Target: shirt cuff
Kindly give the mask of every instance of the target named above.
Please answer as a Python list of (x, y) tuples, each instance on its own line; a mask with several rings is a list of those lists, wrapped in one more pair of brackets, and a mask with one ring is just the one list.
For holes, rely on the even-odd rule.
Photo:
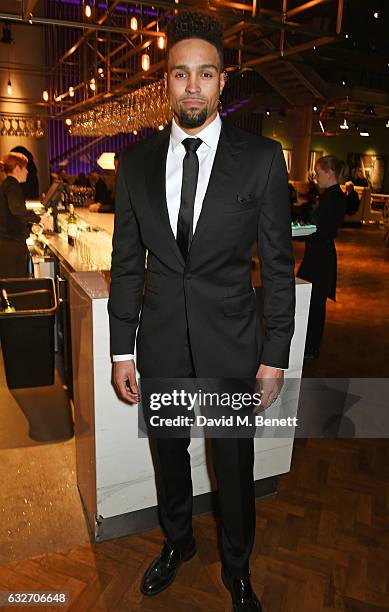
[[(285, 371), (289, 368), (283, 368), (276, 366), (269, 366), (267, 367), (272, 367), (278, 369), (282, 371)], [(268, 365), (263, 363), (262, 363), (259, 365)]]
[(134, 354), (124, 354), (122, 355), (112, 355), (112, 361), (115, 362), (130, 360), (135, 360)]

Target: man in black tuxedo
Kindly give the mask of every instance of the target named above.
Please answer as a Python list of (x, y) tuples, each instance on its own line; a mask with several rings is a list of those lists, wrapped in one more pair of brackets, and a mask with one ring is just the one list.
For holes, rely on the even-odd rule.
[[(211, 16), (187, 12), (173, 18), (168, 27), (168, 63), (165, 81), (174, 116), (172, 124), (163, 131), (121, 154), (117, 178), (116, 209), (109, 304), (111, 348), (114, 364), (114, 382), (121, 397), (131, 403), (138, 402), (134, 348), (137, 328), (137, 366), (142, 378), (186, 377), (261, 378), (264, 388), (262, 407), (269, 405), (276, 396), (279, 383), (288, 364), (290, 343), (294, 329), (295, 293), (287, 174), (281, 147), (274, 141), (247, 133), (221, 120), (218, 112), (220, 95), (225, 85), (221, 23)], [(255, 534), (255, 503), (253, 474), (254, 452), (253, 438), (214, 438), (212, 442), (213, 464), (217, 480), (222, 522), (222, 580), (231, 593), (234, 610), (258, 611), (262, 608), (250, 584), (249, 561)], [(161, 553), (144, 574), (141, 590), (145, 595), (156, 595), (172, 582), (180, 565), (196, 553), (192, 529), (192, 486), (188, 448), (191, 438), (156, 438), (158, 503), (161, 523), (167, 539)], [(264, 299), (264, 330), (257, 316), (255, 295), (251, 280), (251, 254), (254, 243), (258, 243)]]

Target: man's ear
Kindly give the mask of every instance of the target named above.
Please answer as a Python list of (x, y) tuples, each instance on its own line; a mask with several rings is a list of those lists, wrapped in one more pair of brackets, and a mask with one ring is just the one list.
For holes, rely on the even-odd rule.
[(168, 76), (166, 70), (164, 73), (164, 84), (166, 90), (168, 86)]
[(227, 80), (227, 76), (224, 70), (220, 73), (219, 82), (219, 91), (221, 95)]

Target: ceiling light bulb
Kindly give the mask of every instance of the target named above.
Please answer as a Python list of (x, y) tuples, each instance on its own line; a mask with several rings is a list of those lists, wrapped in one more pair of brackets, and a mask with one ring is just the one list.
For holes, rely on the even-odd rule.
[(379, 17), (379, 13), (377, 11), (373, 13), (373, 17), (376, 19), (380, 18)]
[(143, 70), (145, 71), (149, 70), (150, 66), (150, 58), (148, 54), (149, 53), (143, 53), (141, 59), (141, 65)]
[(44, 90), (42, 94), (42, 97), (45, 102), (47, 102), (49, 98), (49, 94), (47, 90)]
[(348, 130), (349, 128), (348, 123), (347, 125), (347, 121), (345, 118), (343, 124), (340, 125), (340, 128), (343, 130)]
[(85, 5), (85, 10), (84, 8), (85, 13), (85, 17), (89, 19), (92, 15), (92, 9), (88, 1)]
[(387, 120), (386, 127), (387, 128), (389, 128), (389, 120)]
[(361, 137), (369, 137), (370, 133), (369, 135), (369, 132), (365, 131), (361, 131), (360, 134)]
[(91, 90), (94, 91), (96, 91), (96, 85), (95, 78), (91, 78), (90, 81), (89, 85)]
[(316, 112), (318, 111), (318, 108), (315, 104), (313, 107), (313, 111)]
[(137, 135), (138, 133), (138, 131), (137, 130), (133, 130), (133, 135)]
[(159, 36), (158, 39), (158, 48), (160, 49), (164, 49), (165, 45), (165, 37), (163, 36)]
[(7, 92), (9, 96), (12, 96), (12, 86), (10, 78), (8, 81), (7, 88)]
[(163, 125), (159, 125), (158, 128), (159, 131), (161, 131), (165, 128), (164, 127)]
[(70, 86), (68, 92), (69, 92), (69, 96), (72, 97), (74, 97), (74, 87)]
[(72, 125), (72, 120), (70, 118), (66, 118), (65, 121), (66, 125), (68, 125), (68, 126)]
[(136, 17), (132, 17), (130, 21), (130, 28), (134, 31), (136, 31), (138, 28), (138, 22)]
[(101, 67), (98, 68), (98, 72), (99, 74), (103, 73), (103, 68)]

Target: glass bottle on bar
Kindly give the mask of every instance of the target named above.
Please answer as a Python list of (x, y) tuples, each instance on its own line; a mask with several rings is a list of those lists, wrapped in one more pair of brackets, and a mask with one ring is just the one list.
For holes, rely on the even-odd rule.
[(69, 213), (67, 221), (68, 223), (67, 229), (68, 241), (69, 245), (74, 246), (75, 246), (75, 242), (77, 237), (77, 219), (74, 213), (74, 208), (73, 204), (69, 204)]
[(7, 292), (4, 287), (3, 289), (2, 287), (1, 295), (0, 312), (5, 313), (12, 313), (16, 310), (12, 302), (9, 298)]

